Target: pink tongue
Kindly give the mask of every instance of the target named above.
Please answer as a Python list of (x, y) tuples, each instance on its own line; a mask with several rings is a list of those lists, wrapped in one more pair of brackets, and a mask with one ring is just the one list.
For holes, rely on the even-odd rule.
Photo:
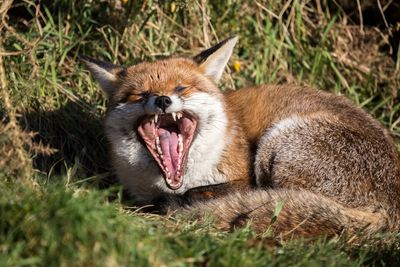
[(160, 140), (160, 144), (163, 155), (163, 165), (168, 168), (169, 173), (170, 172), (171, 176), (174, 180), (178, 178), (177, 176), (176, 178), (176, 172), (178, 168), (178, 162), (179, 158), (178, 149), (178, 136), (177, 132), (173, 131), (169, 131), (169, 129), (159, 128), (158, 131), (158, 135)]

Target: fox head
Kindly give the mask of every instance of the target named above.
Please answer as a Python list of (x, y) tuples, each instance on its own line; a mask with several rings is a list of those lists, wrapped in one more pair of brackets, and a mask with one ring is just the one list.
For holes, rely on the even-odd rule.
[(232, 53), (237, 37), (229, 38), (191, 58), (174, 57), (153, 62), (145, 62), (129, 67), (120, 66), (87, 58), (82, 59), (109, 98), (109, 106), (105, 121), (105, 131), (111, 146), (111, 156), (114, 167), (120, 180), (131, 193), (142, 200), (155, 197), (161, 193), (182, 193), (194, 187), (224, 182), (226, 178), (210, 175), (218, 162), (225, 145), (229, 141), (226, 135), (228, 121), (222, 96), (216, 85)]

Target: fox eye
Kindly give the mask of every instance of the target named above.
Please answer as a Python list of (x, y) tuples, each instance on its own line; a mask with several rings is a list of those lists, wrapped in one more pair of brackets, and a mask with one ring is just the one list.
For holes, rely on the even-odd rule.
[(177, 86), (175, 89), (176, 92), (181, 92), (190, 87), (188, 86)]
[(121, 101), (122, 103), (127, 102), (134, 102), (146, 100), (151, 96), (151, 93), (147, 92), (137, 93), (132, 93), (125, 96)]

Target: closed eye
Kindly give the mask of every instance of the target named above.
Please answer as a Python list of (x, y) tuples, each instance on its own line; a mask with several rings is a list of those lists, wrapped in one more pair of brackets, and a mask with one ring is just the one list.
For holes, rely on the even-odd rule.
[(146, 91), (147, 92), (145, 92), (134, 94), (133, 93), (129, 94), (124, 98), (120, 101), (121, 103), (128, 102), (135, 102), (147, 100), (151, 95), (151, 93)]
[(186, 89), (190, 87), (188, 86), (177, 86), (175, 89), (175, 91), (179, 93), (180, 92), (184, 91)]

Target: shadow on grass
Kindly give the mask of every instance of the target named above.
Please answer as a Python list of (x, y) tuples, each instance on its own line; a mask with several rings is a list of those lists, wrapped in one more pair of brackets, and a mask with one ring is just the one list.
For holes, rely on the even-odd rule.
[(91, 183), (103, 188), (115, 183), (115, 179), (110, 173), (110, 165), (107, 154), (107, 141), (103, 133), (102, 122), (99, 117), (90, 113), (75, 102), (70, 101), (59, 109), (51, 111), (38, 110), (24, 114), (21, 121), (26, 130), (32, 131), (37, 133), (34, 140), (57, 150), (56, 152), (50, 155), (34, 155), (33, 160), (34, 168), (45, 174), (48, 178), (67, 174), (76, 179), (86, 179), (93, 176)]

